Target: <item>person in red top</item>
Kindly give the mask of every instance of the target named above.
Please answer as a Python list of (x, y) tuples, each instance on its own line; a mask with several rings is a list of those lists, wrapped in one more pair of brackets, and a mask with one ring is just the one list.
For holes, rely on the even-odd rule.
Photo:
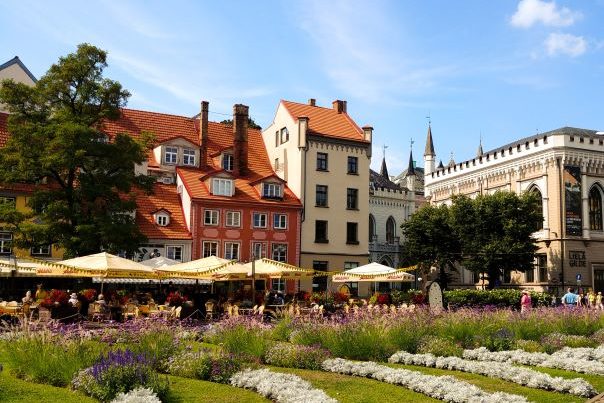
[(521, 308), (521, 312), (523, 313), (529, 311), (532, 305), (532, 301), (529, 293), (527, 290), (523, 290), (522, 293), (521, 302), (520, 300)]

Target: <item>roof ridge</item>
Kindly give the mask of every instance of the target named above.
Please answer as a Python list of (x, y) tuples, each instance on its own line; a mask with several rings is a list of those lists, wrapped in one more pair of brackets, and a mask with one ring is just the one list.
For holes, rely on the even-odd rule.
[(195, 119), (188, 116), (172, 114), (170, 113), (161, 112), (157, 112), (140, 109), (123, 107), (119, 109), (124, 110), (136, 112), (140, 112), (159, 115), (167, 116), (176, 117), (187, 119), (192, 121), (196, 120)]

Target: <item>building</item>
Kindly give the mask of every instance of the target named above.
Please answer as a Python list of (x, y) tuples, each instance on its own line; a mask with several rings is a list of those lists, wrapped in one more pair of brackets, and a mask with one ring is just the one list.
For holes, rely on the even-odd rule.
[[(360, 128), (348, 114), (346, 101), (335, 100), (331, 108), (316, 106), (316, 100), (312, 99), (306, 104), (282, 100), (279, 104), (272, 123), (261, 134), (274, 170), (300, 200), (304, 208), (302, 218), (300, 263), (302, 267), (325, 271), (337, 271), (368, 263), (368, 232), (369, 196), (366, 190), (369, 182), (369, 169), (371, 154), (372, 128), (368, 126)], [(326, 277), (314, 279), (313, 286), (315, 290), (326, 289)]]
[[(17, 55), (14, 58), (0, 65), (0, 82), (6, 79), (11, 79), (16, 82), (25, 84), (30, 86), (34, 86), (37, 81), (37, 79), (21, 61)], [(6, 112), (6, 111), (2, 104), (0, 104), (0, 112)]]
[[(450, 203), (453, 195), (462, 193), (471, 197), (480, 194), (489, 194), (497, 191), (534, 192), (542, 198), (543, 228), (534, 234), (538, 248), (534, 270), (523, 273), (516, 272), (505, 273), (501, 281), (504, 286), (520, 286), (560, 293), (567, 287), (574, 286), (592, 287), (597, 291), (604, 291), (604, 225), (602, 211), (602, 199), (604, 195), (604, 132), (566, 127), (528, 137), (479, 154), (475, 158), (435, 169), (433, 155), (428, 155), (425, 159), (426, 169), (425, 192), (431, 203)], [(479, 276), (462, 269), (457, 280), (459, 286), (481, 286)]]

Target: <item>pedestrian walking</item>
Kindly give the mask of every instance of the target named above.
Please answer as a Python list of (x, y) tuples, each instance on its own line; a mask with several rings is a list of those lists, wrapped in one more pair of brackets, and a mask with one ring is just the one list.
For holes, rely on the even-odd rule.
[(521, 307), (521, 313), (525, 313), (527, 312), (531, 309), (532, 305), (532, 301), (529, 293), (527, 290), (523, 290), (521, 299), (520, 303)]

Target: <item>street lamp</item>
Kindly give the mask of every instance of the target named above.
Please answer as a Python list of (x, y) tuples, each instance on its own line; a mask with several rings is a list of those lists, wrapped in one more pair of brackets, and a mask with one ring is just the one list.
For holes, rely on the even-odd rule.
[(255, 283), (255, 266), (256, 254), (254, 250), (252, 253), (252, 298), (252, 302), (255, 306), (256, 302), (256, 298)]

